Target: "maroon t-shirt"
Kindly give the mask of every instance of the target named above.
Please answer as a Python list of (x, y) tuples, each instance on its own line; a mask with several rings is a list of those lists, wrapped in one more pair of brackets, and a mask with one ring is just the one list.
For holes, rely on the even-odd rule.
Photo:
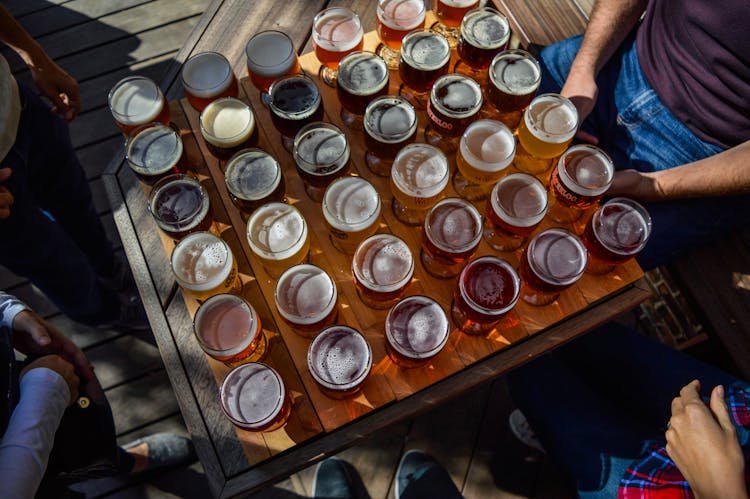
[(750, 0), (651, 0), (637, 35), (637, 54), (645, 77), (671, 112), (702, 140), (726, 148), (737, 145), (750, 139)]

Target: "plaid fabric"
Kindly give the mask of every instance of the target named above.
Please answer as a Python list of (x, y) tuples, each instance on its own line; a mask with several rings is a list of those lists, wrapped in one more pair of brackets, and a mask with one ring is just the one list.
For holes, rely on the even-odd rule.
[[(645, 456), (630, 465), (620, 482), (618, 497), (622, 499), (643, 498), (676, 499), (691, 498), (695, 497), (689, 485), (675, 464), (668, 455), (665, 449), (664, 442), (652, 444), (646, 451)], [(739, 440), (743, 449), (746, 463), (750, 462), (750, 439), (748, 435), (750, 431), (750, 386), (744, 385), (739, 385), (727, 388), (726, 398), (730, 413), (737, 428)], [(745, 466), (746, 482), (750, 484), (750, 466)]]

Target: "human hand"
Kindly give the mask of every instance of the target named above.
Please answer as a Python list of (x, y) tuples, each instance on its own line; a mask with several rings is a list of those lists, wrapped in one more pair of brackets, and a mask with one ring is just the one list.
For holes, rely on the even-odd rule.
[(665, 436), (667, 441), (666, 450), (692, 488), (698, 498), (747, 498), (744, 477), (744, 457), (724, 397), (724, 388), (720, 385), (715, 387), (711, 393), (710, 406), (706, 406), (699, 396), (700, 383), (697, 379), (683, 388), (672, 403), (672, 414)]
[[(14, 201), (14, 197), (6, 187), (0, 185), (0, 219), (4, 219), (10, 217), (10, 207)], [(11, 176), (12, 172), (11, 168), (0, 168), (0, 184), (6, 180)]]
[(93, 367), (88, 360), (82, 350), (53, 325), (46, 321), (30, 310), (24, 310), (16, 315), (12, 325), (14, 332), (14, 348), (25, 354), (44, 355), (55, 354), (60, 356), (75, 367), (75, 371), (83, 380), (88, 381), (94, 378)]
[(79, 378), (76, 376), (74, 366), (58, 355), (49, 355), (39, 358), (30, 363), (20, 372), (20, 379), (31, 370), (37, 368), (47, 368), (52, 370), (61, 375), (68, 386), (70, 393), (70, 397), (69, 404), (72, 404), (78, 398), (79, 388)]
[(78, 82), (45, 54), (36, 58), (29, 66), (35, 84), (41, 93), (50, 99), (53, 104), (52, 110), (58, 114), (67, 122), (71, 122), (80, 111), (80, 92)]
[(593, 73), (582, 71), (577, 71), (572, 68), (564, 85), (560, 92), (561, 95), (568, 98), (575, 106), (578, 112), (579, 128), (576, 137), (584, 141), (595, 145), (598, 144), (598, 138), (580, 129), (580, 125), (586, 119), (593, 109), (598, 96), (598, 86), (595, 80)]

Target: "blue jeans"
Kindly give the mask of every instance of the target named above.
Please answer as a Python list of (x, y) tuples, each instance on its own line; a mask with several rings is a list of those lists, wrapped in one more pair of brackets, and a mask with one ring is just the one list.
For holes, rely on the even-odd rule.
[[(626, 466), (641, 455), (645, 441), (661, 440), (671, 413), (671, 400), (679, 394), (680, 389), (694, 379), (701, 380), (701, 395), (707, 398), (715, 385), (729, 386), (740, 381), (722, 371), (646, 338), (623, 326), (612, 322), (551, 354), (542, 357), (511, 372), (508, 377), (512, 398), (527, 418), (550, 456), (576, 478), (579, 491), (598, 491), (607, 484), (616, 486)], [(616, 491), (608, 490), (601, 493), (601, 497), (616, 497)]]
[(95, 211), (89, 186), (82, 168), (74, 151), (66, 124), (30, 89), (20, 86), (22, 110), (16, 141), (7, 156), (0, 160), (0, 166), (12, 168), (12, 175), (4, 184), (14, 196), (10, 217), (0, 221), (0, 263), (15, 273), (27, 278), (42, 291), (64, 313), (77, 321), (92, 325), (105, 323), (117, 317), (120, 303), (115, 293), (101, 285), (98, 276), (111, 276), (115, 269), (115, 257), (100, 220)]
[[(610, 154), (617, 169), (634, 169), (644, 172), (663, 170), (708, 157), (722, 151), (719, 147), (700, 140), (665, 107), (642, 73), (635, 49), (635, 36), (631, 35), (621, 46), (597, 77), (599, 95), (593, 111), (582, 124), (582, 129), (598, 138), (600, 147)], [(710, 198), (681, 200), (657, 203), (644, 203), (652, 218), (653, 228), (651, 239), (637, 259), (643, 268), (650, 269), (669, 262), (682, 253), (712, 241), (720, 234), (745, 226), (750, 215), (750, 196), (727, 196)], [(544, 48), (541, 54), (542, 78), (539, 93), (559, 92), (565, 81), (582, 39), (580, 35)], [(696, 112), (711, 112), (711, 110), (696, 110)]]

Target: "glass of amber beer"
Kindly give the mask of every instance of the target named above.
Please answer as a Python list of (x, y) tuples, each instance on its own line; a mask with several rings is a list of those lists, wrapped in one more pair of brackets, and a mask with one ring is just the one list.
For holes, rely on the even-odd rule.
[(448, 72), (451, 52), (449, 44), (445, 37), (430, 29), (423, 29), (410, 32), (403, 39), (399, 64), (399, 74), (403, 83), (399, 90), (399, 94), (412, 104), (415, 108), (424, 109), (428, 98), (428, 93), (437, 79)]
[(410, 368), (419, 367), (427, 364), (434, 359), (447, 343), (450, 331), (450, 323), (446, 313), (436, 301), (426, 296), (415, 295), (404, 298), (394, 305), (387, 315), (385, 323), (386, 351), (393, 362), (403, 368)]
[(432, 0), (432, 9), (438, 21), (431, 28), (447, 38), (452, 49), (458, 45), (459, 31), (459, 26), (467, 12), (479, 6), (479, 0)]
[(364, 33), (359, 16), (348, 8), (342, 7), (332, 7), (319, 12), (313, 19), (312, 37), (315, 54), (321, 64), (319, 75), (328, 86), (335, 86), (339, 63), (346, 54), (362, 49)]
[(496, 55), (490, 64), (489, 73), (490, 84), (486, 88), (487, 100), (492, 107), (487, 110), (490, 116), (502, 122), (511, 129), (515, 130), (521, 120), (523, 111), (530, 103), (534, 97), (541, 81), (541, 69), (537, 60), (528, 52), (521, 50), (505, 50)]
[(283, 77), (275, 81), (269, 89), (269, 107), (273, 124), (282, 136), (282, 143), (286, 150), (291, 153), (293, 149), (294, 137), (301, 128), (307, 124), (322, 120), (324, 115), (322, 98), (316, 85), (312, 79), (305, 75), (300, 74)]
[(427, 114), (429, 119), (424, 134), (426, 142), (439, 148), (447, 154), (454, 153), (458, 147), (459, 138), (481, 109), (482, 103), (482, 90), (478, 83), (468, 76), (453, 73), (439, 77), (432, 87), (427, 105)]
[(289, 268), (280, 276), (276, 284), (274, 297), (276, 306), (283, 319), (292, 326), (295, 332), (304, 337), (311, 338), (326, 327), (334, 323), (338, 315), (337, 302), (337, 288), (334, 281), (323, 269), (311, 264), (299, 264)]
[(379, 0), (376, 12), (377, 16), (377, 32), (381, 42), (375, 52), (385, 60), (389, 68), (394, 70), (398, 69), (400, 50), (404, 36), (411, 31), (424, 27), (426, 9), (424, 1), (420, 0)]
[(258, 134), (254, 114), (250, 106), (237, 98), (225, 97), (213, 101), (201, 112), (199, 120), (201, 134), (210, 152), (219, 159), (226, 160), (241, 149), (258, 144)]
[(462, 332), (472, 335), (485, 335), (497, 327), (502, 318), (514, 307), (518, 300), (520, 293), (520, 280), (514, 268), (504, 259), (493, 256), (483, 256), (468, 263), (461, 272), (458, 279), (451, 308), (452, 317), (454, 322)]
[(167, 126), (160, 123), (151, 123), (134, 128), (127, 138), (125, 146), (128, 165), (139, 180), (150, 186), (166, 175), (183, 172), (185, 168), (183, 157), (184, 150), (182, 141), (178, 131), (171, 126)]
[(224, 240), (209, 232), (197, 232), (188, 235), (179, 241), (172, 253), (171, 266), (176, 280), (181, 287), (195, 296), (196, 300), (203, 301), (214, 295), (228, 292), (234, 288), (238, 278), (238, 270), (237, 263), (228, 244)]
[(267, 341), (263, 331), (260, 318), (253, 307), (242, 297), (230, 294), (219, 294), (211, 297), (200, 305), (196, 313), (193, 324), (195, 336), (204, 352), (213, 358), (231, 367), (250, 361), (259, 361), (266, 352)]
[(442, 278), (451, 278), (458, 274), (465, 263), (477, 249), (482, 237), (482, 216), (472, 204), (462, 198), (446, 198), (437, 203), (428, 213), (424, 223), (423, 236), (423, 246), (421, 250), (421, 261), (426, 271), (435, 277)]
[(304, 183), (305, 192), (314, 201), (321, 202), (326, 188), (337, 178), (345, 175), (349, 168), (350, 148), (346, 135), (335, 125), (323, 122), (313, 122), (303, 127), (297, 134), (294, 140), (293, 155), (297, 172)]
[(585, 210), (597, 203), (610, 186), (614, 176), (614, 166), (609, 156), (603, 151), (597, 147), (589, 145), (576, 145), (569, 148), (558, 160), (557, 167), (553, 170), (550, 182), (549, 208), (548, 212), (551, 219), (560, 223), (572, 223), (579, 219)]
[(276, 202), (272, 202), (261, 206), (255, 210), (248, 220), (247, 225), (247, 237), (251, 250), (260, 260), (268, 275), (273, 278), (277, 278), (283, 271), (292, 266), (301, 263), (307, 259), (310, 247), (310, 242), (307, 224), (304, 218), (297, 208), (288, 204)]
[(247, 43), (245, 49), (247, 61), (248, 74), (254, 86), (265, 96), (268, 92), (272, 83), (279, 77), (300, 73), (299, 61), (292, 40), (283, 32), (272, 30), (266, 30), (255, 34)]
[(507, 173), (507, 169), (515, 157), (516, 144), (515, 137), (508, 127), (499, 121), (491, 120), (479, 120), (471, 124), (461, 136), (457, 156), (457, 170), (453, 177), (453, 186), (459, 196), (471, 201), (477, 201), (485, 199), (495, 183)]
[(352, 255), (362, 241), (377, 232), (381, 209), (380, 195), (372, 184), (360, 177), (347, 176), (336, 180), (326, 189), (322, 203), (322, 208), (324, 219), (329, 230), (329, 238), (334, 247), (340, 251)]
[(249, 214), (262, 205), (269, 202), (283, 202), (285, 198), (285, 182), (279, 163), (272, 155), (260, 149), (250, 148), (239, 151), (229, 159), (224, 169), (224, 177), (227, 190), (234, 205), (244, 213)]
[(198, 180), (188, 175), (177, 174), (165, 177), (155, 184), (149, 195), (149, 210), (160, 229), (168, 236), (178, 241), (190, 233), (209, 230), (213, 222), (213, 218), (210, 210), (208, 194)]
[(587, 264), (587, 250), (581, 239), (571, 232), (561, 228), (552, 228), (543, 231), (534, 236), (521, 256), (519, 266), (519, 273), (522, 283), (521, 296), (524, 301), (532, 305), (540, 306), (550, 304), (558, 298), (561, 292), (568, 288), (578, 281), (583, 274)]
[(370, 346), (362, 334), (349, 326), (341, 325), (335, 325), (327, 328), (315, 337), (309, 347), (307, 356), (308, 370), (324, 394), (332, 398), (341, 399), (353, 396), (360, 390), (371, 369), (372, 363), (372, 354)]
[(449, 164), (445, 155), (437, 148), (428, 144), (419, 144), (406, 145), (398, 154), (393, 163), (390, 180), (391, 193), (393, 194), (392, 208), (395, 216), (402, 222), (408, 225), (419, 225), (423, 224), (428, 211), (440, 198), (448, 184), (449, 178)]
[(617, 265), (625, 262), (637, 255), (645, 246), (650, 236), (651, 230), (651, 218), (646, 209), (640, 204), (628, 198), (618, 197), (609, 200), (596, 210), (586, 227), (582, 238), (588, 251), (589, 258), (586, 272), (599, 275), (608, 273)]
[(411, 281), (414, 268), (412, 253), (407, 244), (401, 239), (391, 234), (377, 234), (363, 241), (354, 253), (352, 264), (352, 273), (359, 296), (362, 302), (369, 307), (377, 309), (388, 309), (397, 302), (403, 294)]
[(214, 52), (203, 52), (190, 57), (182, 67), (181, 77), (187, 100), (194, 109), (200, 112), (212, 101), (221, 97), (237, 97), (239, 92), (238, 84), (228, 60), (221, 54)]
[(125, 136), (129, 135), (132, 130), (140, 126), (153, 122), (159, 122), (166, 125), (170, 125), (170, 111), (161, 89), (151, 79), (141, 76), (130, 76), (118, 81), (108, 94), (108, 105), (117, 125)]
[(345, 125), (354, 128), (361, 128), (361, 120), (369, 103), (374, 99), (388, 93), (389, 77), (388, 67), (383, 59), (374, 53), (365, 51), (357, 51), (347, 55), (341, 60), (338, 71), (336, 91), (341, 107), (340, 116)]
[(484, 236), (489, 245), (498, 251), (512, 251), (518, 249), (543, 219), (547, 211), (548, 196), (544, 185), (535, 177), (522, 173), (514, 173), (506, 176), (496, 183), (487, 201), (487, 215), (485, 223)]
[(364, 119), (365, 144), (366, 148), (365, 163), (370, 170), (377, 175), (384, 177), (390, 175), (393, 161), (401, 149), (415, 140), (418, 124), (417, 115), (413, 106), (403, 98), (389, 95), (375, 99), (366, 108)]
[(502, 13), (492, 8), (484, 7), (471, 10), (466, 14), (461, 22), (457, 48), (460, 59), (454, 68), (455, 72), (466, 74), (479, 82), (482, 87), (486, 87), (488, 82), (488, 69), (493, 58), (500, 52), (506, 49), (509, 43), (511, 30), (507, 19)]
[(291, 412), (291, 405), (290, 398), (280, 375), (272, 368), (262, 363), (254, 362), (249, 362), (236, 367), (228, 373), (222, 383), (220, 391), (220, 398), (223, 411), (231, 422), (240, 429), (256, 432), (269, 432), (279, 429), (284, 426)]

